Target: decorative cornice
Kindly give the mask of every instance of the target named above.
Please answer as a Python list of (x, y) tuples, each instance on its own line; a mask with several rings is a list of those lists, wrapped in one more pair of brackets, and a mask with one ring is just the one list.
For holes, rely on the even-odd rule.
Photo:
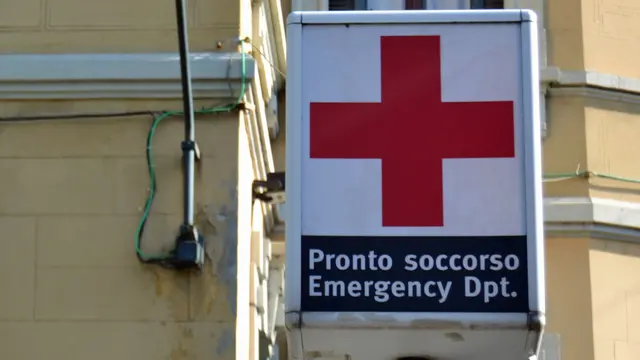
[(554, 198), (546, 198), (544, 203), (545, 219), (546, 223), (591, 223), (640, 229), (640, 203), (636, 203), (602, 198), (574, 197), (556, 197)]
[(627, 242), (640, 243), (640, 230), (621, 227), (601, 225), (599, 224), (550, 224), (545, 226), (545, 233), (547, 237), (564, 238), (589, 238)]
[(568, 237), (588, 237), (627, 241), (640, 242), (640, 203), (628, 202), (601, 198), (575, 197), (558, 197), (556, 198), (546, 198), (544, 206), (545, 228), (546, 235)]
[[(181, 98), (181, 90), (179, 56), (174, 53), (143, 53), (139, 54), (20, 54), (0, 55), (0, 100), (13, 99), (26, 100), (33, 99), (90, 99), (113, 98)], [(237, 95), (241, 85), (241, 53), (192, 53), (190, 57), (194, 98), (233, 98)], [(255, 60), (247, 54), (246, 59), (246, 78), (253, 78), (255, 71)]]
[(568, 71), (562, 70), (556, 67), (548, 67), (541, 70), (540, 78), (543, 86), (547, 88), (547, 93), (552, 96), (577, 96), (594, 98), (629, 103), (640, 103), (640, 79), (626, 77), (610, 74), (606, 74), (593, 71)]
[(616, 75), (597, 72), (588, 70), (584, 71), (562, 70), (556, 67), (548, 67), (541, 70), (541, 81), (559, 85), (560, 86), (588, 86), (611, 90), (635, 93), (640, 93), (640, 79), (620, 76)]
[(623, 92), (616, 90), (610, 90), (592, 87), (588, 87), (555, 87), (547, 89), (547, 94), (554, 97), (580, 97), (603, 100), (633, 104), (640, 104), (640, 93), (636, 94), (633, 93)]
[[(549, 236), (558, 237), (588, 237), (623, 241), (640, 242), (640, 203), (629, 202), (599, 198), (577, 197), (551, 197), (544, 200), (545, 233)], [(284, 224), (278, 224), (269, 235), (270, 239), (275, 242), (285, 242)]]

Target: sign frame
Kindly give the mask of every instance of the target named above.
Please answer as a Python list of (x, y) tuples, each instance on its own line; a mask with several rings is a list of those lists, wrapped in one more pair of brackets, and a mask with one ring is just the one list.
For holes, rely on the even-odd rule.
[[(285, 320), (288, 328), (315, 327), (323, 328), (340, 327), (376, 328), (383, 325), (375, 319), (384, 314), (384, 327), (412, 328), (417, 323), (427, 326), (445, 321), (452, 327), (467, 327), (471, 324), (484, 328), (524, 328), (541, 335), (545, 322), (545, 290), (541, 147), (539, 95), (538, 29), (535, 12), (528, 10), (457, 10), (453, 11), (360, 11), (338, 12), (294, 12), (288, 17), (287, 26), (288, 60), (286, 178), (287, 185), (286, 232), (286, 271)], [(523, 113), (524, 167), (524, 180), (526, 223), (528, 278), (529, 289), (528, 294), (529, 313), (519, 313), (387, 312), (349, 312), (350, 317), (340, 312), (301, 312), (301, 265), (302, 254), (301, 237), (302, 131), (301, 121), (303, 114), (303, 66), (302, 61), (303, 27), (342, 24), (390, 24), (451, 24), (456, 23), (520, 23), (520, 64), (522, 87), (520, 93)]]

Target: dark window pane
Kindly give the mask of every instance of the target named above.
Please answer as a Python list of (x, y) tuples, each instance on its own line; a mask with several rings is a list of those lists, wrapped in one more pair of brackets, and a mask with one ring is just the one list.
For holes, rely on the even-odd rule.
[[(329, 10), (336, 11), (361, 10), (366, 10), (366, 0), (329, 0)], [(310, 0), (303, 0), (308, 1)]]
[(426, 7), (424, 3), (426, 1), (422, 0), (405, 0), (405, 9), (408, 10), (418, 10), (425, 9)]
[(504, 0), (471, 0), (471, 8), (474, 9), (503, 9), (504, 7)]

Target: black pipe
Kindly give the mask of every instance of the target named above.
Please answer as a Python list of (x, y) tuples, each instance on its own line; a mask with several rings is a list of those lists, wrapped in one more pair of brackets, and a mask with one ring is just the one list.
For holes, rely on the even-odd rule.
[(175, 0), (176, 6), (179, 46), (179, 50), (183, 104), (184, 128), (184, 139), (181, 145), (183, 155), (184, 195), (184, 212), (183, 220), (173, 253), (172, 266), (183, 269), (194, 268), (202, 268), (204, 261), (204, 238), (199, 235), (195, 226), (194, 207), (195, 194), (194, 190), (195, 162), (200, 157), (195, 139), (195, 121), (194, 116), (191, 77), (189, 65), (188, 32), (186, 21), (185, 0)]
[(196, 154), (195, 131), (195, 125), (193, 107), (193, 102), (191, 78), (189, 62), (188, 33), (185, 6), (185, 0), (175, 0), (177, 16), (180, 64), (183, 99), (184, 127), (184, 141), (182, 142), (183, 160), (184, 190), (184, 204), (183, 227), (190, 230), (194, 225), (194, 173)]

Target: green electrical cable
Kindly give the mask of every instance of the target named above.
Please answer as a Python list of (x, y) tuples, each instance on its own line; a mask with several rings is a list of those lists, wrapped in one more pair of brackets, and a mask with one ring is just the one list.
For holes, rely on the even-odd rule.
[[(157, 183), (155, 169), (155, 165), (153, 161), (152, 145), (154, 136), (159, 125), (162, 121), (170, 117), (183, 115), (182, 111), (167, 111), (155, 117), (148, 133), (146, 144), (146, 155), (149, 180), (149, 192), (145, 204), (142, 216), (137, 228), (135, 240), (135, 247), (136, 253), (139, 259), (144, 262), (162, 262), (171, 258), (173, 254), (167, 254), (151, 255), (144, 253), (141, 247), (142, 238), (144, 231), (156, 193), (157, 187)], [(246, 91), (246, 55), (244, 49), (244, 43), (247, 39), (240, 40), (241, 66), (241, 86), (239, 94), (235, 101), (229, 105), (202, 109), (194, 112), (196, 114), (212, 114), (232, 111), (241, 103)]]
[(640, 180), (622, 177), (611, 175), (604, 174), (592, 173), (594, 176), (606, 179), (613, 180), (630, 183), (639, 184), (640, 184)]
[(548, 180), (559, 179), (570, 179), (584, 177), (594, 177), (612, 180), (629, 183), (640, 184), (640, 179), (635, 179), (617, 176), (599, 173), (591, 171), (577, 171), (579, 172), (567, 173), (562, 173), (548, 174), (544, 175), (544, 179), (550, 179)]

